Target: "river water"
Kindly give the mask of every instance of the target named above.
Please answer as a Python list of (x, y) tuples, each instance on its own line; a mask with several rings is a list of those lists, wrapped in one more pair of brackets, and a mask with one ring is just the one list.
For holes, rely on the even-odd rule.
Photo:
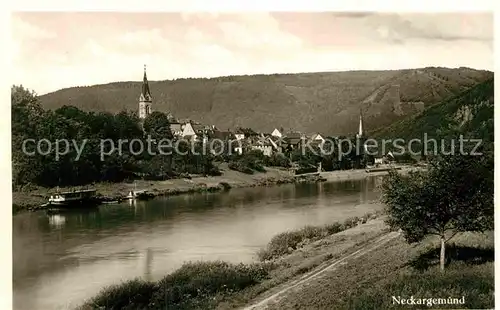
[(49, 215), (44, 212), (18, 214), (13, 217), (13, 275), (14, 309), (27, 310), (71, 309), (94, 295), (103, 287), (136, 277), (152, 280), (157, 280), (181, 266), (185, 261), (212, 260), (223, 260), (236, 263), (256, 261), (256, 251), (267, 244), (273, 236), (281, 232), (309, 225), (320, 225), (344, 220), (349, 217), (361, 215), (382, 208), (378, 202), (380, 177), (373, 177), (364, 180), (309, 184), (291, 184), (272, 187), (260, 187), (231, 190), (227, 192), (176, 196), (142, 202), (100, 206), (99, 209), (55, 215)]

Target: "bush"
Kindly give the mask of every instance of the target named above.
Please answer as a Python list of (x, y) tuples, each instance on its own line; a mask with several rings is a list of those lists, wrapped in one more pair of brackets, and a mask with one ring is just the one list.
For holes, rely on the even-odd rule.
[(143, 309), (148, 308), (151, 299), (156, 290), (156, 287), (154, 283), (136, 279), (135, 280), (131, 280), (118, 285), (114, 285), (103, 289), (99, 294), (87, 302), (81, 309), (97, 309), (101, 308), (108, 309)]
[(337, 222), (323, 226), (306, 226), (300, 229), (293, 231), (284, 232), (274, 236), (264, 249), (260, 249), (257, 253), (259, 260), (264, 261), (269, 260), (288, 254), (292, 250), (299, 248), (301, 244), (308, 240), (313, 241), (329, 235), (334, 234), (353, 227), (357, 225), (361, 222), (367, 222), (363, 219), (373, 218), (377, 216), (379, 212), (374, 213), (369, 213), (362, 217), (363, 218), (354, 217), (346, 219), (342, 224)]
[(268, 250), (271, 257), (276, 257), (284, 255), (288, 253), (290, 248), (295, 249), (298, 244), (304, 239), (302, 235), (300, 230), (296, 231), (293, 231), (281, 233), (277, 235), (272, 238), (268, 245)]
[(153, 297), (152, 304), (154, 307), (163, 308), (177, 307), (189, 309), (208, 303), (215, 296), (233, 293), (260, 282), (268, 276), (268, 270), (257, 264), (249, 265), (240, 264), (236, 265), (219, 261), (214, 262), (206, 262), (186, 263), (179, 269), (158, 282), (158, 288)]
[(177, 309), (210, 308), (216, 303), (218, 298), (256, 284), (267, 278), (269, 273), (275, 266), (271, 264), (232, 264), (220, 261), (213, 262), (196, 262), (186, 263), (179, 269), (155, 283), (139, 280), (130, 281), (103, 289), (98, 295), (84, 304), (80, 309), (128, 309), (132, 310), (139, 309)]
[(281, 153), (273, 153), (273, 154), (265, 159), (265, 162), (267, 166), (274, 167), (280, 167), (289, 168), (291, 165), (289, 160), (286, 156)]
[(229, 163), (229, 168), (233, 170), (239, 171), (248, 174), (252, 174), (256, 171), (260, 172), (264, 172), (266, 171), (263, 165), (264, 161), (264, 157), (265, 157), (261, 151), (254, 150), (239, 156), (231, 158), (233, 159)]
[(239, 161), (234, 161), (229, 163), (228, 165), (229, 169), (241, 172), (247, 174), (253, 174), (254, 172), (251, 168), (245, 165), (245, 164), (238, 160)]
[(352, 217), (347, 219), (346, 219), (343, 224), (343, 230), (345, 230), (351, 228), (355, 226), (359, 223), (360, 219), (361, 218), (356, 217)]
[(342, 231), (344, 226), (337, 222), (335, 223), (326, 225), (325, 228), (328, 234), (334, 234), (339, 232)]
[(227, 191), (227, 190), (231, 189), (231, 185), (229, 183), (225, 182), (220, 182), (219, 185), (222, 189)]

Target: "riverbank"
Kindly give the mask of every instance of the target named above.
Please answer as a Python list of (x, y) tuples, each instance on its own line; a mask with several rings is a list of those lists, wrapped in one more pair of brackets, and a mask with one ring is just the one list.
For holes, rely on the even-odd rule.
[[(359, 180), (370, 177), (375, 176), (380, 176), (387, 175), (392, 167), (386, 167), (384, 171), (381, 167), (379, 171), (369, 172), (365, 169), (341, 170), (322, 172), (321, 171), (320, 176), (328, 181), (336, 181), (355, 180)], [(417, 171), (425, 169), (417, 166), (395, 165), (394, 168), (396, 168), (399, 173), (405, 174), (411, 171)]]
[[(400, 309), (405, 306), (395, 303), (392, 297), (403, 299), (417, 298), (448, 299), (455, 304), (441, 305), (433, 304), (437, 308), (494, 309), (494, 232), (480, 233), (462, 233), (455, 236), (447, 247), (448, 264), (444, 273), (439, 271), (439, 240), (435, 237), (429, 237), (419, 244), (409, 245), (399, 232), (389, 232), (382, 216), (366, 223), (311, 243), (274, 262), (279, 266), (270, 273), (270, 278), (218, 304), (217, 309), (335, 309)], [(428, 306), (428, 302), (424, 302), (423, 307)]]
[(236, 292), (240, 292), (246, 288), (257, 285), (270, 277), (272, 270), (279, 268), (278, 258), (302, 247), (310, 241), (320, 239), (326, 236), (348, 229), (377, 217), (380, 212), (367, 214), (365, 216), (349, 218), (343, 222), (322, 226), (307, 226), (296, 231), (291, 231), (279, 234), (272, 239), (267, 248), (262, 250), (269, 252), (271, 259), (261, 256), (261, 262), (246, 264), (232, 264), (220, 261), (206, 262), (187, 262), (180, 268), (157, 282), (150, 282), (137, 279), (120, 284), (105, 288), (96, 296), (84, 304), (81, 309), (107, 308), (133, 308), (142, 309), (146, 307), (156, 309), (171, 308), (175, 309), (212, 308), (229, 296), (233, 296)]
[[(368, 173), (364, 169), (324, 172), (306, 175), (298, 178), (288, 170), (270, 167), (266, 167), (266, 172), (257, 172), (253, 174), (247, 174), (229, 169), (227, 164), (223, 164), (219, 167), (223, 175), (206, 177), (200, 176), (193, 176), (189, 179), (173, 179), (162, 181), (149, 181), (139, 180), (128, 183), (124, 182), (116, 183), (99, 183), (88, 186), (95, 188), (103, 201), (112, 201), (124, 199), (131, 190), (147, 190), (154, 197), (204, 192), (213, 192), (245, 187), (268, 186), (291, 183), (306, 182), (333, 181), (358, 180), (372, 176), (386, 175), (388, 171)], [(24, 211), (32, 211), (44, 209), (43, 204), (47, 202), (49, 197), (56, 192), (57, 188), (45, 188), (38, 187), (20, 191), (13, 191), (12, 196), (13, 213)], [(404, 167), (399, 171), (403, 173), (419, 168), (409, 167)], [(73, 189), (68, 187), (60, 187), (61, 191)]]
[[(116, 183), (100, 183), (89, 185), (89, 187), (95, 188), (103, 200), (109, 201), (123, 199), (131, 190), (147, 190), (153, 197), (175, 195), (202, 192), (212, 192), (244, 187), (267, 186), (280, 184), (293, 183), (298, 181), (288, 170), (266, 167), (266, 172), (259, 172), (252, 174), (247, 174), (229, 169), (226, 164), (222, 164), (220, 168), (222, 175), (206, 177), (202, 176), (192, 176), (191, 178), (173, 179), (162, 181), (149, 181), (139, 180), (128, 183), (124, 182)], [(13, 213), (28, 210), (34, 210), (43, 209), (42, 204), (46, 203), (49, 197), (58, 190), (55, 188), (44, 188), (38, 187), (22, 191), (14, 191), (12, 197)], [(301, 181), (312, 182), (319, 180), (319, 176), (312, 176)], [(73, 189), (68, 187), (62, 187), (58, 189), (62, 191)]]
[[(330, 225), (279, 234), (284, 238), (277, 238), (288, 243), (295, 243), (293, 247), (279, 246), (287, 251), (258, 263), (233, 265), (222, 262), (188, 263), (178, 270), (157, 282), (148, 282), (141, 280), (129, 281), (106, 289), (80, 309), (90, 309), (97, 306), (111, 307), (156, 308), (173, 307), (177, 309), (232, 309), (236, 308), (253, 309), (395, 309), (400, 308), (392, 302), (392, 296), (424, 298), (448, 298), (464, 300), (465, 304), (455, 305), (461, 308), (493, 308), (493, 253), (493, 231), (483, 234), (463, 233), (456, 236), (448, 247), (447, 254), (450, 260), (445, 273), (440, 273), (437, 266), (439, 257), (438, 240), (431, 237), (416, 245), (408, 245), (399, 232), (390, 231), (384, 222), (384, 216), (375, 214)], [(345, 230), (328, 232), (326, 227), (338, 227), (344, 225)], [(268, 250), (273, 247), (273, 240), (268, 245)], [(294, 235), (300, 238), (289, 238)]]

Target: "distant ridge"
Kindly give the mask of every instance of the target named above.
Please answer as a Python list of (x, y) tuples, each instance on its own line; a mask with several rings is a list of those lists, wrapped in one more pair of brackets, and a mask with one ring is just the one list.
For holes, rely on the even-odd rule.
[(445, 100), (426, 109), (421, 113), (412, 116), (372, 133), (374, 137), (390, 139), (401, 138), (407, 141), (411, 139), (421, 139), (425, 133), (430, 138), (447, 138), (457, 134), (462, 134), (465, 138), (472, 139), (481, 139), (485, 142), (493, 142), (494, 138), (494, 79), (491, 78), (451, 98)]
[[(493, 72), (464, 68), (455, 69), (431, 67), (427, 68), (383, 71), (360, 71), (259, 75), (210, 78), (179, 79), (170, 81), (151, 81), (150, 86), (153, 99), (153, 111), (170, 112), (178, 118), (188, 118), (207, 124), (213, 124), (220, 128), (250, 127), (256, 130), (269, 132), (276, 128), (293, 129), (306, 132), (318, 132), (328, 135), (342, 135), (353, 134), (356, 130), (360, 110), (362, 108), (366, 130), (372, 130), (387, 126), (408, 116), (420, 112), (425, 108), (458, 94), (465, 90), (493, 77)], [(68, 88), (40, 96), (40, 100), (45, 108), (53, 109), (66, 105), (72, 105), (87, 111), (104, 111), (116, 113), (124, 109), (137, 111), (141, 84), (139, 73), (137, 82), (118, 82), (101, 85)]]

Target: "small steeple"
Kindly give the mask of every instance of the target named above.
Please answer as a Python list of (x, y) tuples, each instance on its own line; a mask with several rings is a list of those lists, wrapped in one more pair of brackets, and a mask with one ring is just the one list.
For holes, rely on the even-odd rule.
[(362, 111), (360, 107), (359, 123), (358, 134), (357, 133), (358, 138), (361, 138), (363, 135), (363, 126)]
[(149, 87), (146, 71), (146, 65), (144, 65), (144, 73), (142, 89), (141, 94), (141, 101), (145, 101), (148, 102), (152, 100), (152, 98)]

